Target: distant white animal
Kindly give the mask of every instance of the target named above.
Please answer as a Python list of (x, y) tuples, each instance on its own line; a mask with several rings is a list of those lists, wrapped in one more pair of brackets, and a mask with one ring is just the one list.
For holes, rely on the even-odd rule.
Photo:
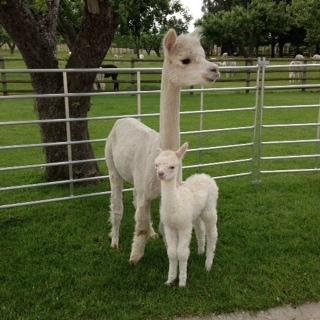
[(179, 165), (189, 145), (186, 143), (176, 151), (166, 150), (161, 152), (155, 160), (155, 164), (157, 175), (161, 182), (161, 193), (160, 218), (163, 228), (169, 261), (169, 265), (168, 278), (166, 284), (170, 285), (177, 277), (178, 267), (179, 269), (179, 287), (185, 287), (187, 278), (187, 265), (190, 252), (189, 248), (191, 240), (193, 225), (195, 229), (198, 245), (198, 254), (204, 253), (206, 243), (206, 256), (205, 267), (207, 271), (211, 270), (215, 251), (218, 234), (217, 227), (217, 210), (218, 188), (213, 178), (205, 174), (194, 174), (181, 184), (177, 184), (177, 177), (179, 173)]
[(296, 66), (304, 64), (304, 56), (300, 54), (297, 54), (294, 59), (290, 62), (289, 73), (289, 83), (292, 84), (296, 83), (300, 83), (303, 77), (303, 68), (301, 67), (294, 67)]
[(145, 58), (143, 54), (139, 54), (139, 59), (143, 60)]
[(320, 54), (314, 54), (312, 58), (314, 64), (319, 64), (320, 62)]
[[(229, 66), (233, 67), (237, 66), (237, 62), (235, 61), (230, 60), (228, 57), (228, 53), (226, 52), (222, 54), (222, 58), (223, 60), (220, 65), (223, 66), (229, 67)], [(235, 76), (235, 72), (233, 70), (229, 70), (225, 72), (226, 79), (227, 78), (233, 77)]]

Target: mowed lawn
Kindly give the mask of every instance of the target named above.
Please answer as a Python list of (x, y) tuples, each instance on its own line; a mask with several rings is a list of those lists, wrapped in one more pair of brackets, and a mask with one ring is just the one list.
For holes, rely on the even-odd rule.
[[(192, 242), (187, 289), (165, 287), (168, 263), (162, 238), (149, 242), (142, 262), (134, 267), (128, 264), (134, 224), (134, 213), (131, 193), (125, 193), (125, 212), (121, 229), (121, 249), (116, 251), (110, 249), (108, 235), (110, 228), (108, 221), (109, 197), (100, 197), (4, 210), (0, 211), (0, 319), (165, 319), (180, 315), (199, 315), (239, 310), (257, 310), (288, 303), (295, 304), (320, 300), (320, 232), (320, 174), (300, 174), (262, 175), (260, 185), (252, 184), (252, 176), (217, 181), (220, 189), (218, 230), (219, 238), (213, 268), (209, 274), (204, 270), (204, 257), (196, 255), (195, 238)], [(218, 133), (183, 135), (182, 141), (190, 141), (190, 148), (205, 147), (252, 142), (253, 130)], [(136, 96), (93, 98), (90, 116), (136, 113)], [(68, 196), (68, 186), (57, 186), (0, 193), (0, 205), (5, 204), (64, 196)], [(251, 158), (253, 153), (252, 147), (188, 153), (184, 165)], [(0, 126), (0, 145), (40, 143), (41, 139), (37, 125)], [(269, 110), (264, 113), (264, 124), (301, 123), (317, 122), (319, 109)], [(210, 109), (252, 107), (255, 103), (255, 94), (233, 93), (205, 94), (204, 107)], [(203, 129), (251, 126), (255, 117), (252, 111), (204, 115)], [(319, 104), (319, 91), (283, 91), (266, 93), (265, 105)], [(32, 100), (0, 100), (0, 121), (36, 119)], [(0, 151), (0, 167), (41, 163), (45, 161), (41, 148)], [(316, 139), (317, 131), (315, 127), (263, 129), (263, 141), (276, 140)], [(45, 182), (44, 169), (0, 172), (0, 187)], [(319, 154), (319, 143), (263, 147), (263, 156), (307, 154)], [(319, 156), (308, 159), (265, 161), (261, 165), (261, 169), (312, 168), (320, 166)], [(215, 176), (251, 171), (253, 165), (249, 162), (235, 165), (215, 166), (184, 171), (184, 177), (196, 172), (205, 172)], [(90, 121), (90, 134), (92, 139), (105, 138), (113, 125), (114, 120)], [(159, 95), (142, 96), (142, 113), (159, 112)], [(182, 111), (199, 110), (200, 95), (183, 94), (182, 99)], [(181, 119), (181, 131), (199, 130), (200, 115), (186, 116)], [(76, 194), (108, 190), (107, 180), (96, 185), (76, 186)], [(158, 201), (152, 207), (154, 226), (159, 225)], [(94, 148), (97, 157), (103, 157), (104, 143), (95, 143)], [(158, 117), (142, 120), (148, 125), (158, 130)], [(104, 162), (99, 162), (102, 174), (108, 173)]]

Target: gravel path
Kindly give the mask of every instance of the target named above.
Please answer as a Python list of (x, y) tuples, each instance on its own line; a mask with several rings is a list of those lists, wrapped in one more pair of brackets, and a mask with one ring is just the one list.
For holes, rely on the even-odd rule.
[(309, 303), (301, 306), (295, 307), (289, 306), (285, 306), (273, 308), (266, 311), (261, 311), (256, 313), (242, 312), (238, 312), (229, 314), (219, 315), (212, 315), (204, 317), (193, 317), (177, 318), (177, 320), (320, 320), (320, 303)]

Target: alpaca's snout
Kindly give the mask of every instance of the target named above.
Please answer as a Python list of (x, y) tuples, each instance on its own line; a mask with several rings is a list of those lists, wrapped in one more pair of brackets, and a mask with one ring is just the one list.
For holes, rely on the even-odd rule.
[(163, 179), (165, 174), (163, 171), (158, 171), (158, 175), (159, 179)]

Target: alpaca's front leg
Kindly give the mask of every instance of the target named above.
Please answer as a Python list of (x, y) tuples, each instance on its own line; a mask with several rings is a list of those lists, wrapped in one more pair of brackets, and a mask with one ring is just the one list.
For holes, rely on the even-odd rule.
[(178, 264), (177, 249), (177, 245), (178, 241), (177, 232), (174, 230), (166, 226), (164, 226), (164, 231), (167, 247), (167, 253), (169, 261), (168, 279), (167, 280), (165, 284), (169, 285), (173, 283), (177, 277)]
[(189, 246), (190, 244), (192, 232), (192, 224), (188, 229), (181, 231), (179, 231), (178, 235), (179, 241), (178, 239), (177, 253), (179, 264), (179, 287), (184, 287), (186, 286), (187, 276), (187, 265), (190, 252)]
[(130, 259), (129, 261), (134, 264), (138, 263), (144, 254), (145, 246), (150, 235), (150, 226), (153, 230), (151, 223), (150, 217), (150, 213), (151, 201), (146, 201), (142, 202), (137, 199), (137, 207), (135, 215), (135, 228)]

